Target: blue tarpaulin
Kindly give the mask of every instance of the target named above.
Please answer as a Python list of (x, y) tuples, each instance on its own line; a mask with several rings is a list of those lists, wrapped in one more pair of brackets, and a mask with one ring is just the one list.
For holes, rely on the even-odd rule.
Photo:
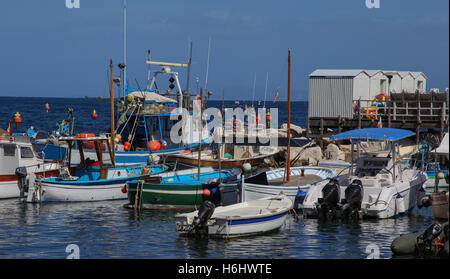
[(341, 133), (335, 135), (330, 137), (331, 140), (355, 140), (362, 141), (360, 140), (379, 141), (385, 140), (392, 141), (396, 141), (415, 135), (415, 133), (408, 130), (391, 128), (366, 128), (364, 129), (357, 129)]

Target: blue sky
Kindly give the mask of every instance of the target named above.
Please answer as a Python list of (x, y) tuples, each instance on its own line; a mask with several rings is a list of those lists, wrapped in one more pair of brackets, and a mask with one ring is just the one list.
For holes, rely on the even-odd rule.
[[(199, 76), (200, 86), (204, 87), (208, 44), (208, 37), (212, 38), (208, 86), (215, 93), (213, 99), (221, 99), (221, 93), (224, 88), (228, 100), (252, 99), (253, 75), (257, 75), (256, 99), (263, 99), (266, 73), (270, 73), (268, 99), (273, 99), (276, 86), (281, 86), (280, 99), (285, 99), (287, 76), (287, 50), (292, 48), (292, 78), (293, 100), (307, 100), (308, 74), (319, 68), (354, 68), (423, 71), (428, 77), (427, 87), (444, 89), (449, 86), (449, 0), (380, 0), (380, 9), (366, 9), (365, 0), (288, 0), (272, 1), (216, 0), (168, 1), (128, 0), (128, 78), (133, 84), (136, 77), (142, 86), (146, 81), (146, 69), (145, 61), (147, 49), (151, 49), (153, 60), (182, 62), (187, 60), (189, 39), (193, 41), (193, 58), (192, 77)], [(107, 70), (110, 57), (116, 65), (123, 58), (123, 0), (80, 0), (80, 9), (66, 9), (65, 0), (2, 0), (0, 11), (0, 96), (36, 96), (75, 97), (108, 95)], [(184, 70), (180, 70), (184, 87), (186, 75)], [(191, 89), (195, 91), (195, 81), (191, 79)]]

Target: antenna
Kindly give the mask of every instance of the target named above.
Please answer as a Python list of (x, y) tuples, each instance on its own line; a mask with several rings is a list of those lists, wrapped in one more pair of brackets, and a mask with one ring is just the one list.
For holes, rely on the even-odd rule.
[(211, 37), (209, 37), (208, 52), (207, 65), (206, 72), (205, 89), (206, 94), (208, 91), (207, 87), (208, 79), (209, 68), (210, 56), (210, 51), (211, 41)]

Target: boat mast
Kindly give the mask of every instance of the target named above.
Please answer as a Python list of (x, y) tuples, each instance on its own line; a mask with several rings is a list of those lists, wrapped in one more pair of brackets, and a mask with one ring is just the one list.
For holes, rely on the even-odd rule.
[(111, 113), (111, 161), (114, 167), (115, 167), (115, 162), (114, 158), (115, 154), (115, 148), (114, 146), (115, 136), (114, 109), (115, 111), (114, 104), (114, 100), (113, 81), (113, 62), (111, 58), (110, 61), (110, 93)]
[(255, 71), (254, 78), (253, 87), (252, 102), (252, 107), (254, 107), (255, 90), (256, 84), (256, 73)]
[(265, 90), (264, 97), (264, 103), (263, 107), (265, 108), (266, 106), (265, 107), (266, 103), (266, 96), (268, 84), (268, 80), (269, 74), (267, 71), (266, 78)]
[(126, 44), (127, 40), (126, 41), (127, 35), (126, 33), (127, 29), (126, 24), (127, 20), (126, 17), (127, 13), (126, 12), (127, 6), (127, 2), (128, 1), (124, 0), (124, 55), (124, 79), (123, 83), (124, 89), (124, 96), (126, 95), (127, 89), (127, 58), (126, 54), (127, 54)]
[(208, 52), (207, 65), (206, 72), (205, 87), (205, 91), (207, 95), (208, 93), (207, 85), (208, 81), (209, 65), (210, 59), (210, 51), (211, 41), (211, 37), (209, 37)]
[(288, 139), (287, 152), (286, 173), (286, 181), (289, 182), (290, 180), (290, 100), (291, 80), (291, 51), (289, 48), (288, 53), (288, 90), (287, 111), (287, 135)]
[(185, 108), (189, 110), (190, 100), (190, 74), (192, 58), (192, 41), (190, 41), (189, 54), (188, 64), (187, 71), (186, 91), (186, 104)]
[(203, 92), (201, 88), (200, 90), (200, 111), (199, 130), (199, 141), (198, 160), (198, 179), (200, 182), (200, 177), (201, 159), (202, 141), (202, 121), (203, 103)]

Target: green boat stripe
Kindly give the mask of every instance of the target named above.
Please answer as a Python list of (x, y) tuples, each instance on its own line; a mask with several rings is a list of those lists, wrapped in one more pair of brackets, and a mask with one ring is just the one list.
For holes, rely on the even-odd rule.
[(195, 195), (201, 194), (204, 192), (201, 190), (194, 191), (196, 190), (191, 191), (187, 191), (163, 190), (143, 189), (143, 192), (155, 193), (166, 194), (171, 194), (188, 195)]

